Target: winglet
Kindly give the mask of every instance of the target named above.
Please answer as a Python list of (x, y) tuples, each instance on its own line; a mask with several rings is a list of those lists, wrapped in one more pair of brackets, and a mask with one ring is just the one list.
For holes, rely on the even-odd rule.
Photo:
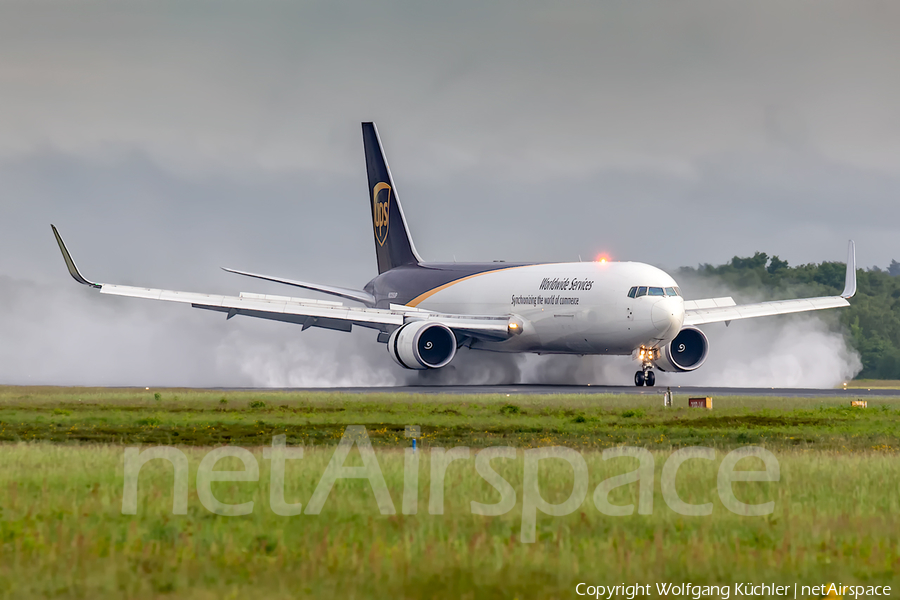
[(850, 240), (848, 246), (848, 255), (845, 279), (845, 287), (840, 297), (847, 299), (853, 297), (857, 290), (856, 263), (855, 244), (854, 240)]
[(83, 277), (80, 273), (56, 227), (51, 224), (54, 235), (61, 251), (70, 275), (79, 283), (85, 285), (98, 289), (102, 287), (101, 285), (90, 281)]

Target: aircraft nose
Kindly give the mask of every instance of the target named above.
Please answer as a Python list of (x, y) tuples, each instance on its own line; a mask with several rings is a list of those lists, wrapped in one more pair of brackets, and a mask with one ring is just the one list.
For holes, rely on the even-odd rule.
[(683, 323), (684, 313), (682, 298), (673, 298), (660, 299), (652, 306), (651, 318), (654, 326), (660, 334), (664, 336), (667, 334), (673, 335), (680, 330)]

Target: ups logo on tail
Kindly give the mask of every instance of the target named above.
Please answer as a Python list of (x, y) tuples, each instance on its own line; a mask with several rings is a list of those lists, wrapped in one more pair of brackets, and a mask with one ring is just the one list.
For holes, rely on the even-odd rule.
[(388, 234), (389, 224), (390, 202), (391, 188), (387, 183), (380, 182), (375, 185), (373, 189), (374, 229), (377, 242), (382, 246), (385, 244)]

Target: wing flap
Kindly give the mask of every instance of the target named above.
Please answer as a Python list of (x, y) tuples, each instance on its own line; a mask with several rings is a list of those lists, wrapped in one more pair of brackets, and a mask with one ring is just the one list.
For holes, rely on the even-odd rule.
[(495, 340), (509, 338), (509, 316), (457, 315), (429, 312), (411, 308), (406, 311), (402, 305), (394, 305), (391, 310), (359, 307), (346, 307), (339, 303), (309, 299), (242, 293), (240, 297), (148, 288), (100, 283), (100, 292), (104, 294), (191, 304), (193, 307), (252, 317), (289, 322), (316, 327), (347, 331), (354, 325), (384, 330), (389, 330), (410, 321), (426, 320), (439, 322), (463, 334)]
[(849, 306), (849, 301), (839, 296), (825, 297), (766, 302), (726, 307), (714, 307), (702, 309), (685, 310), (684, 325), (699, 325), (709, 323), (729, 321), (742, 319), (810, 311)]
[(703, 299), (684, 302), (685, 311), (701, 309), (707, 309), (711, 308), (735, 306), (736, 302), (730, 297), (723, 297), (719, 298)]
[(307, 299), (244, 293), (239, 297), (147, 288), (111, 284), (101, 284), (100, 292), (105, 294), (191, 304), (193, 307), (241, 315), (295, 323), (316, 327), (349, 331), (351, 324), (383, 330), (389, 330), (411, 321), (427, 320), (441, 323), (458, 332), (475, 337), (486, 337), (494, 340), (509, 338), (509, 316), (458, 315), (430, 312), (394, 305), (391, 310), (359, 307), (346, 307), (338, 303)]
[(101, 284), (101, 293), (113, 295), (185, 303), (201, 308), (228, 310), (233, 309), (237, 310), (237, 314), (266, 313), (325, 318), (342, 320), (361, 325), (402, 325), (404, 321), (404, 313), (381, 309), (346, 307), (338, 303), (274, 296), (269, 299), (262, 295), (250, 294), (239, 296), (229, 296), (136, 287), (113, 284)]

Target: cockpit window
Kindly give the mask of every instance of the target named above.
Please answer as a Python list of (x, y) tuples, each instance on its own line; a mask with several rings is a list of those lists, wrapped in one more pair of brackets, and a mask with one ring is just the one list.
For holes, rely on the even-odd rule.
[(681, 296), (681, 291), (677, 286), (669, 287), (661, 287), (635, 286), (630, 289), (628, 293), (628, 298), (634, 298), (648, 295), (651, 296), (666, 296), (670, 297)]

